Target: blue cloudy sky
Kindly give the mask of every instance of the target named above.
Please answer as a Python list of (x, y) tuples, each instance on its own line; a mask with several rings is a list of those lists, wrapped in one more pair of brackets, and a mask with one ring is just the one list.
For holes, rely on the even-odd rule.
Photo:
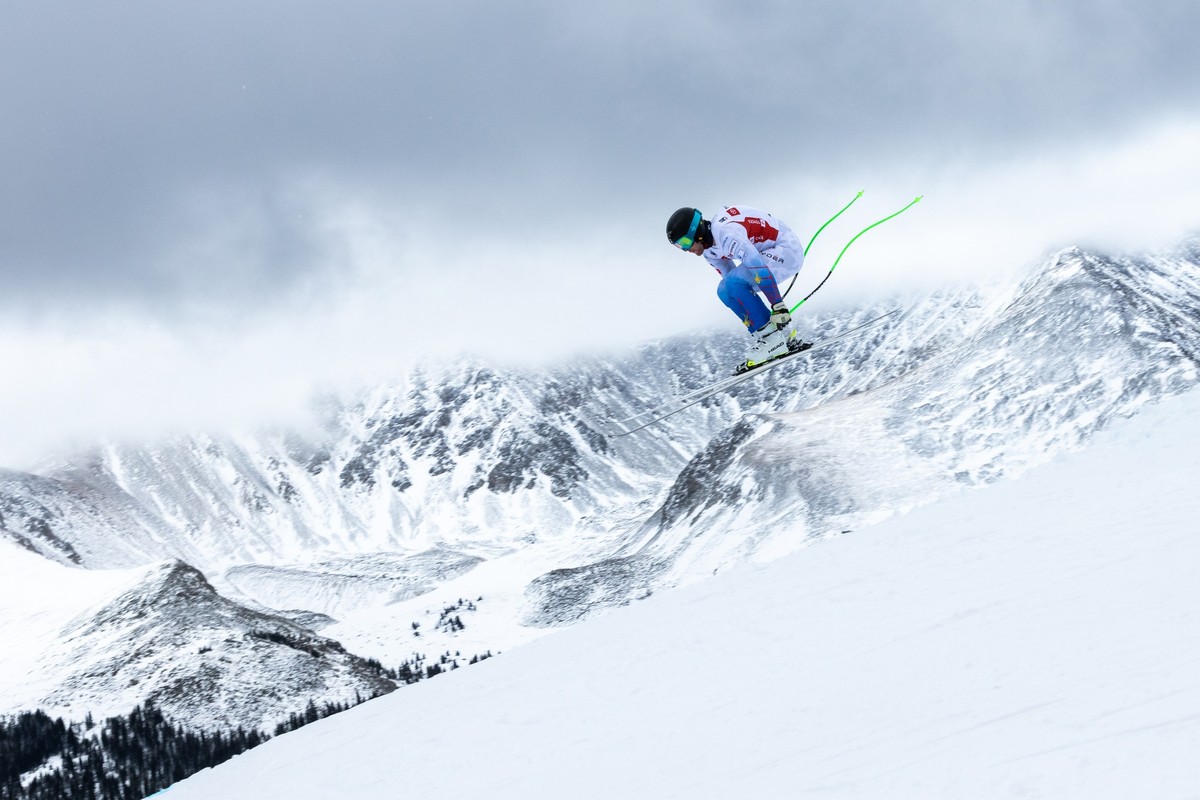
[(75, 437), (271, 418), (323, 381), (353, 383), (400, 371), (414, 358), (478, 350), (486, 357), (538, 361), (736, 321), (714, 300), (711, 271), (667, 246), (661, 228), (676, 206), (745, 203), (770, 208), (806, 236), (862, 188), (868, 194), (811, 256), (810, 278), (858, 228), (924, 194), (922, 205), (858, 243), (823, 300), (828, 310), (887, 293), (1015, 270), (1071, 243), (1131, 251), (1165, 247), (1200, 226), (1200, 52), (1200, 4), (1184, 0), (1078, 2), (679, 2), (311, 2), (304, 0), (77, 3), (11, 0), (0, 6), (0, 218), (0, 465)]

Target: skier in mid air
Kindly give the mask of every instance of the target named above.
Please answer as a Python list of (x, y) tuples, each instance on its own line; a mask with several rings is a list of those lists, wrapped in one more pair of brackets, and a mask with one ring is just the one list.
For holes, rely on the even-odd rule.
[(735, 374), (747, 371), (782, 356), (809, 348), (812, 344), (800, 340), (791, 326), (790, 312), (781, 295), (779, 284), (796, 275), (803, 265), (804, 249), (796, 234), (784, 223), (765, 211), (745, 206), (729, 206), (707, 221), (700, 211), (689, 207), (681, 208), (670, 216), (666, 229), (668, 241), (681, 249), (704, 258), (722, 276), (716, 292), (720, 300), (737, 315), (754, 339), (744, 361), (736, 367)]

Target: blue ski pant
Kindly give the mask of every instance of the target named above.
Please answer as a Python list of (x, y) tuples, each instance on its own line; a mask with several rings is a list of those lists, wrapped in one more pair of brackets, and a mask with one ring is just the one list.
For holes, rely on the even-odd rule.
[(770, 310), (766, 304), (759, 296), (751, 282), (743, 278), (730, 274), (722, 278), (717, 288), (717, 294), (722, 303), (735, 313), (749, 331), (756, 331), (766, 325), (770, 318)]

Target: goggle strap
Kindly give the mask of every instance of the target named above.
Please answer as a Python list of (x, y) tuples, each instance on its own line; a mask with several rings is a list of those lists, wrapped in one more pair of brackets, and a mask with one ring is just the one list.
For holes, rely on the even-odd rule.
[(690, 249), (695, 240), (695, 236), (702, 219), (702, 215), (699, 210), (695, 210), (693, 219), (687, 233), (675, 241), (675, 245), (685, 250)]

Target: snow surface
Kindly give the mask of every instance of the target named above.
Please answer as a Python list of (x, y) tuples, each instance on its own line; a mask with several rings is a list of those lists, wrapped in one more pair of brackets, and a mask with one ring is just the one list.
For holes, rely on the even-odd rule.
[(746, 564), (700, 583), (676, 589), (524, 645), (498, 658), (406, 688), (279, 738), (167, 790), (170, 798), (460, 798), (597, 797), (1062, 798), (1197, 797), (1200, 782), (1200, 585), (1194, 574), (1199, 558), (1200, 392), (1190, 391), (1114, 424), (1085, 451), (1064, 455), (1024, 476), (958, 494), (851, 535), (835, 537), (767, 565)]
[[(0, 607), (4, 612), (0, 616), (0, 684), (10, 696), (40, 697), (53, 689), (59, 676), (39, 668), (40, 657), (54, 645), (63, 630), (75, 621), (89, 619), (97, 610), (145, 578), (152, 568), (139, 568), (119, 570), (86, 570), (62, 566), (9, 542), (0, 540)], [(133, 698), (127, 705), (132, 708), (141, 698)]]

